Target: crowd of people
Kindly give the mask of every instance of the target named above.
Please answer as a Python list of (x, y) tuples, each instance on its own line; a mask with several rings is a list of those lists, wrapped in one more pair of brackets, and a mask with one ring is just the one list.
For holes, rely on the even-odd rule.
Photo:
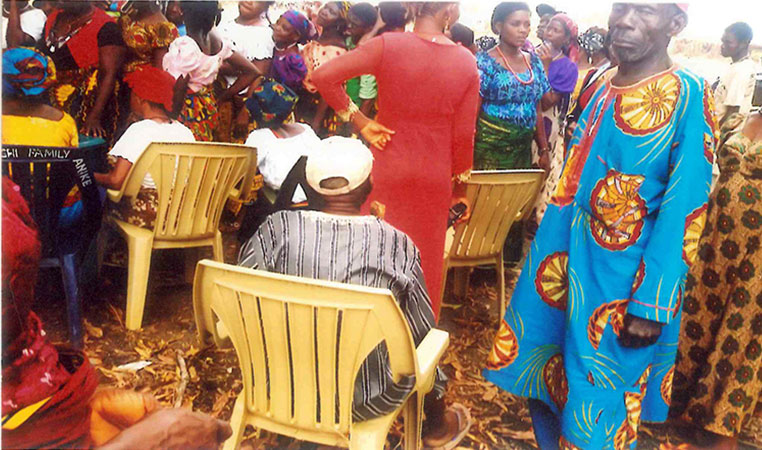
[[(2, 145), (77, 147), (85, 140), (100, 139), (108, 149), (108, 171), (94, 173), (100, 187), (119, 190), (139, 157), (152, 142), (237, 142), (256, 148), (257, 170), (264, 183), (254, 202), (241, 211), (238, 264), (255, 269), (390, 289), (407, 319), (416, 345), (437, 324), (442, 298), (443, 255), (448, 227), (469, 220), (472, 208), (465, 192), (471, 170), (543, 169), (546, 177), (528, 219), (514, 227), (504, 245), (509, 259), (523, 268), (485, 364), (484, 377), (504, 390), (528, 399), (536, 439), (541, 448), (635, 448), (640, 422), (673, 420), (704, 445), (731, 445), (762, 403), (762, 115), (751, 105), (759, 63), (748, 53), (754, 31), (742, 21), (725, 28), (721, 55), (731, 59), (727, 72), (714, 84), (671, 61), (668, 45), (686, 26), (691, 12), (684, 3), (614, 3), (608, 22), (581, 32), (573, 16), (544, 3), (499, 2), (489, 19), (493, 36), (478, 37), (461, 22), (458, 2), (302, 3), (275, 16), (276, 2), (239, 1), (237, 17), (223, 22), (219, 1), (132, 1), (10, 0), (3, 3)], [(228, 438), (230, 427), (206, 416), (161, 409), (152, 397), (129, 392), (95, 391), (98, 379), (83, 352), (51, 345), (32, 309), (39, 250), (35, 226), (17, 186), (3, 177), (3, 437), (19, 447), (108, 445), (128, 448), (156, 445), (205, 445)], [(388, 414), (404, 402), (416, 382), (412, 377), (393, 380), (384, 344), (367, 356), (356, 382), (352, 417), (359, 422)], [(473, 419), (465, 405), (445, 401), (446, 374), (438, 369), (434, 388), (425, 401), (424, 445), (452, 449), (468, 434)], [(140, 227), (153, 228), (160, 193), (149, 173), (137, 195), (106, 205), (106, 215)], [(173, 434), (151, 433), (158, 427), (172, 427)]]

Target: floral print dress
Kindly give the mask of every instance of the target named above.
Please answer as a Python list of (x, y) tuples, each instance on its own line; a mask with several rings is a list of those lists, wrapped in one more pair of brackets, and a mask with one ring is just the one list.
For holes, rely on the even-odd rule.
[(743, 424), (750, 418), (762, 394), (762, 250), (759, 243), (762, 238), (762, 141), (751, 142), (743, 133), (736, 133), (729, 138), (719, 151), (720, 178), (709, 204), (707, 225), (698, 245), (698, 262), (688, 274), (681, 337), (675, 376), (671, 414), (717, 434), (733, 436), (739, 433)]

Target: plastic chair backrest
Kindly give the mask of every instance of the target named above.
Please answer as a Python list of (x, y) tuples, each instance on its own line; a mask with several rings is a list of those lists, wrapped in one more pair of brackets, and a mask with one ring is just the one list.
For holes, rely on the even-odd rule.
[(473, 171), (467, 185), (467, 196), (472, 206), (472, 215), (468, 222), (456, 226), (453, 240), (447, 256), (456, 259), (481, 258), (499, 254), (512, 224), (526, 214), (532, 205), (544, 176), (544, 170), (512, 170), (510, 171)]
[(355, 380), (362, 363), (371, 350), (382, 341), (386, 341), (393, 376), (417, 373), (414, 344), (405, 319), (391, 292), (385, 290), (270, 273), (202, 259), (197, 268), (194, 289), (194, 308), (203, 310), (205, 328), (215, 334), (215, 318), (223, 323), (237, 352), (242, 372), (247, 413), (257, 418), (256, 426), (293, 436), (327, 435), (348, 445)]
[(136, 196), (146, 174), (150, 173), (157, 188), (159, 201), (154, 230), (154, 240), (179, 240), (210, 237), (217, 232), (222, 211), (232, 187), (242, 179), (246, 170), (250, 168), (251, 158), (256, 158), (254, 149), (240, 145), (216, 143), (152, 143), (141, 155), (132, 167), (122, 188), (123, 195)]
[[(58, 147), (2, 145), (2, 173), (7, 176), (20, 187), (20, 192), (27, 202), (38, 229), (43, 258), (55, 258), (59, 256), (59, 229), (60, 212), (69, 191), (76, 185), (80, 190), (84, 216), (78, 231), (83, 237), (94, 236), (100, 226), (102, 206), (92, 170), (104, 155), (94, 148)], [(89, 244), (89, 239), (82, 239), (80, 250)]]

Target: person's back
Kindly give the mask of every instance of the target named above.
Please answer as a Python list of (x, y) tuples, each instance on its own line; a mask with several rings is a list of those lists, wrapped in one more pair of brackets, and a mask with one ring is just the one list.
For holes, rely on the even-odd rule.
[[(375, 73), (379, 87), (379, 120), (393, 128), (397, 123), (409, 121), (416, 125), (429, 119), (449, 119), (456, 111), (473, 80), (476, 72), (467, 68), (475, 68), (474, 57), (468, 50), (454, 43), (448, 44), (429, 41), (413, 33), (386, 33), (376, 39), (383, 40), (381, 57)], [(447, 121), (442, 125), (450, 125)]]
[(371, 287), (390, 289), (398, 300), (428, 301), (424, 287), (419, 284), (422, 279), (418, 250), (408, 236), (382, 220), (372, 216), (348, 216), (329, 214), (317, 211), (280, 211), (268, 217), (259, 230), (276, 239), (258, 240), (253, 238), (240, 250), (239, 265), (291, 275)]

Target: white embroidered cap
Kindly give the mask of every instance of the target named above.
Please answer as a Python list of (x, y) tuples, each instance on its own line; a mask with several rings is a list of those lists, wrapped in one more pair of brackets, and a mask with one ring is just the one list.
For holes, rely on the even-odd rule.
[[(345, 194), (355, 189), (364, 183), (370, 175), (373, 163), (373, 156), (370, 150), (359, 140), (338, 136), (334, 136), (323, 140), (319, 149), (308, 156), (305, 170), (307, 183), (320, 194), (330, 196)], [(348, 183), (335, 189), (321, 186), (322, 181), (334, 178), (344, 178)]]

